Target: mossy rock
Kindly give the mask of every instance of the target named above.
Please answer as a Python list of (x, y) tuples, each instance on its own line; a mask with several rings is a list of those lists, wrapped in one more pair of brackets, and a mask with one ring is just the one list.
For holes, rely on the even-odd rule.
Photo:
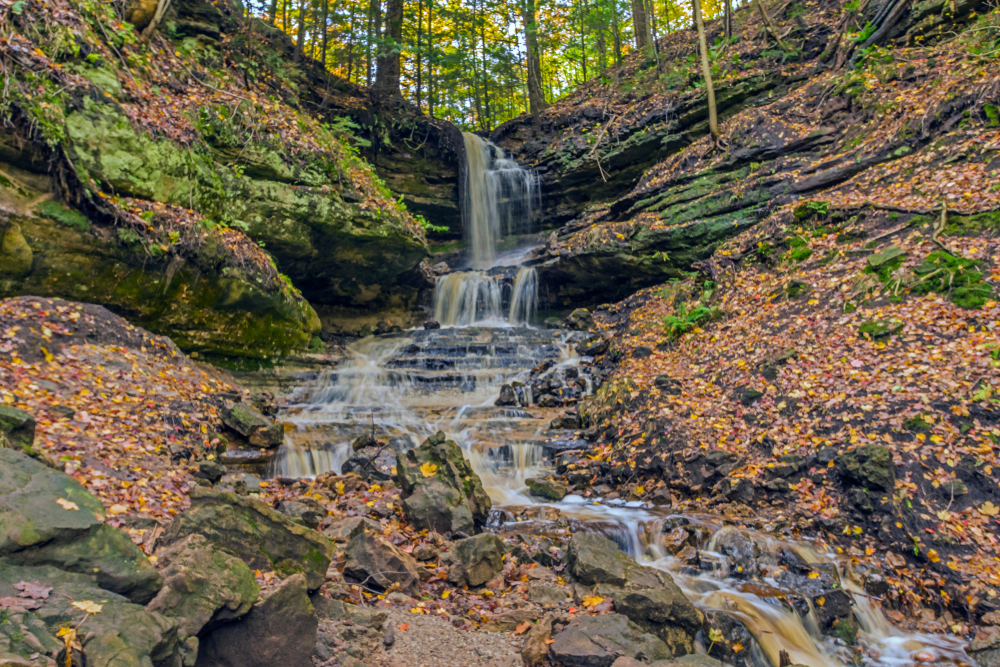
[(789, 299), (796, 299), (806, 294), (811, 290), (811, 286), (806, 282), (798, 280), (791, 280), (785, 287), (785, 293)]
[(861, 324), (859, 328), (859, 333), (864, 337), (870, 340), (882, 340), (899, 333), (903, 328), (903, 323), (895, 320), (890, 320), (886, 321), (867, 321)]
[(891, 246), (881, 252), (870, 255), (867, 260), (867, 266), (866, 271), (877, 275), (883, 283), (888, 282), (892, 272), (899, 268), (906, 257), (906, 253), (900, 248), (896, 246)]
[(23, 411), (0, 404), (0, 445), (18, 449), (34, 457), (33, 445), (35, 429), (35, 420), (31, 415)]

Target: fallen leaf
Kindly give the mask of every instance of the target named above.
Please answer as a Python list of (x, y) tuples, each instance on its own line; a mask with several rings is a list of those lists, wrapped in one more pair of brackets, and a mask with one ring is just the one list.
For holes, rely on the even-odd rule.
[(37, 582), (28, 582), (22, 581), (13, 585), (15, 589), (22, 592), (18, 595), (23, 598), (42, 599), (47, 599), (52, 589)]
[(995, 506), (991, 501), (987, 501), (977, 508), (980, 513), (986, 516), (997, 516), (998, 513), (1000, 513), (1000, 507)]
[(397, 626), (397, 629), (401, 631), (408, 631), (409, 627), (408, 623), (404, 623)]
[(96, 614), (101, 612), (104, 606), (88, 600), (81, 601), (73, 602), (72, 606), (81, 610), (89, 614)]
[(59, 497), (56, 502), (66, 510), (79, 510), (79, 506), (75, 503), (64, 499)]
[(583, 606), (586, 608), (595, 606), (600, 604), (605, 600), (601, 596), (594, 595), (583, 597)]
[(437, 465), (429, 462), (426, 462), (420, 466), (420, 471), (424, 477), (431, 477), (435, 475), (438, 467)]
[(526, 621), (521, 624), (516, 626), (514, 633), (515, 635), (519, 635), (525, 633), (531, 626), (531, 622)]

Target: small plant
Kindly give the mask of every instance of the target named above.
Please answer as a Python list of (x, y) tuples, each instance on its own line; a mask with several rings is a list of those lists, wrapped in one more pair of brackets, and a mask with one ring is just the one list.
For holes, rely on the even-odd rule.
[(717, 319), (721, 316), (721, 311), (715, 306), (697, 306), (689, 311), (686, 303), (682, 303), (677, 306), (676, 314), (668, 316), (663, 319), (667, 334), (672, 338), (677, 338), (707, 322)]

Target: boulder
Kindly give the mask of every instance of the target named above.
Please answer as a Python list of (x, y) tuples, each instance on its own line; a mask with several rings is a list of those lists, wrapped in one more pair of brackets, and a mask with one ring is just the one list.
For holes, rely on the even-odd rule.
[(33, 446), (35, 426), (35, 419), (26, 412), (6, 406), (0, 404), (0, 445), (21, 450), (27, 453), (33, 453)]
[(593, 315), (586, 308), (578, 308), (571, 312), (569, 316), (565, 319), (565, 328), (576, 331), (585, 331), (591, 329), (595, 326)]
[(499, 397), (495, 400), (495, 405), (505, 407), (514, 406), (518, 406), (518, 399), (513, 387), (509, 384), (504, 384), (501, 388)]
[(610, 340), (598, 334), (594, 334), (577, 345), (575, 349), (579, 355), (594, 357), (599, 356), (608, 351)]
[(472, 535), (485, 525), (491, 508), (491, 502), (483, 487), (480, 479), (455, 443), (446, 439), (444, 433), (439, 432), (417, 447), (397, 456), (396, 481), (401, 490), (401, 504), (406, 518), (414, 528), (432, 530), (442, 534), (460, 532)]
[(671, 658), (671, 654), (667, 646), (655, 636), (645, 633), (625, 616), (616, 612), (597, 616), (584, 616), (571, 621), (566, 628), (554, 636), (554, 641), (549, 648), (553, 661), (564, 667), (611, 667), (619, 655), (642, 661), (648, 661)]
[(602, 583), (623, 586), (626, 582), (626, 565), (630, 560), (627, 555), (620, 552), (613, 541), (602, 536), (590, 533), (576, 533), (570, 541), (567, 549), (568, 563), (568, 570), (577, 581), (590, 586)]
[(529, 586), (528, 592), (528, 596), (531, 601), (541, 605), (550, 604), (556, 604), (568, 600), (570, 596), (568, 592), (560, 588), (552, 586), (539, 585)]
[(178, 517), (164, 536), (164, 544), (171, 544), (193, 534), (203, 535), (208, 541), (228, 551), (242, 560), (252, 569), (272, 570), (285, 577), (302, 572), (309, 590), (315, 590), (325, 581), (326, 573), (335, 553), (334, 543), (315, 531), (295, 523), (262, 501), (224, 491), (209, 490), (198, 487), (192, 490), (190, 509)]
[[(67, 624), (80, 625), (79, 635), (87, 665), (114, 667), (147, 667), (151, 665), (178, 665), (184, 648), (179, 641), (176, 622), (156, 612), (151, 612), (119, 595), (98, 587), (92, 575), (72, 573), (48, 565), (24, 566), (0, 557), (0, 598), (16, 598), (21, 592), (13, 586), (21, 582), (35, 583), (52, 590), (46, 599), (33, 600), (32, 609), (21, 612), (12, 610), (7, 622), (0, 624), (0, 653), (42, 653), (61, 665), (65, 663), (64, 645), (55, 637), (60, 628)], [(99, 613), (87, 615), (72, 603), (89, 601), (102, 605)], [(74, 651), (74, 664), (81, 655)], [(29, 664), (45, 664), (40, 661)]]
[(358, 535), (366, 531), (376, 534), (381, 534), (381, 526), (376, 522), (366, 517), (356, 516), (337, 521), (331, 524), (323, 530), (323, 534), (337, 542), (348, 542)]
[(410, 594), (418, 594), (419, 588), (420, 566), (413, 557), (390, 543), (380, 536), (370, 532), (362, 532), (351, 539), (344, 549), (347, 558), (343, 574), (376, 589), (385, 590), (395, 585), (403, 591)]
[(494, 578), (502, 570), (503, 564), (502, 560), (505, 551), (503, 542), (497, 537), (489, 532), (454, 542), (451, 549), (452, 561), (448, 574), (448, 581), (457, 585), (467, 585), (471, 587), (482, 585)]
[(849, 485), (885, 493), (893, 490), (895, 482), (895, 473), (891, 453), (886, 447), (879, 445), (863, 445), (837, 457), (835, 465), (838, 475)]
[(312, 667), (311, 657), (316, 647), (318, 622), (313, 606), (308, 596), (306, 578), (300, 573), (283, 580), (279, 587), (252, 608), (248, 614), (238, 622), (220, 626), (202, 639), (196, 667), (273, 667), (278, 664), (284, 667)]
[(555, 618), (553, 614), (546, 614), (539, 622), (530, 627), (521, 653), (521, 657), (525, 667), (537, 667), (543, 664), (548, 654), (553, 622)]
[(257, 599), (260, 590), (253, 573), (244, 562), (214, 547), (202, 535), (192, 535), (157, 553), (165, 583), (157, 596), (147, 605), (147, 609), (177, 619), (178, 627), (190, 636), (197, 636), (203, 631), (221, 623), (236, 619), (246, 614)]
[(36, 565), (50, 565), (66, 571), (89, 575), (102, 588), (124, 596), (142, 605), (154, 597), (162, 585), (162, 578), (125, 532), (104, 524), (103, 504), (70, 476), (52, 469), (20, 452), (0, 447), (0, 554), (15, 562)]
[(280, 446), (283, 442), (284, 435), (283, 428), (280, 424), (275, 424), (253, 407), (244, 403), (228, 403), (220, 412), (223, 423), (229, 428), (246, 438), (252, 446), (269, 449)]
[(529, 478), (524, 481), (529, 489), (529, 495), (540, 497), (555, 501), (561, 501), (569, 492), (568, 487), (563, 483), (550, 479), (539, 479)]
[(206, 480), (213, 485), (219, 482), (228, 471), (225, 466), (215, 461), (204, 461), (199, 464), (198, 470), (193, 476), (198, 479), (202, 479)]
[(277, 505), (276, 509), (294, 522), (315, 530), (320, 522), (327, 514), (326, 508), (320, 501), (304, 496), (291, 500), (283, 500)]
[(743, 578), (757, 576), (757, 560), (761, 555), (761, 550), (759, 546), (744, 530), (731, 526), (726, 526), (713, 535), (709, 548), (726, 556), (730, 575)]

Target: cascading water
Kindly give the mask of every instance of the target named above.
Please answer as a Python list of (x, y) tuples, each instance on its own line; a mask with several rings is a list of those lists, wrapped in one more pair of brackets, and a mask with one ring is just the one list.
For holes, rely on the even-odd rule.
[(535, 172), (525, 169), (507, 157), (502, 149), (475, 134), (466, 132), (463, 136), (466, 156), (465, 211), (466, 236), (470, 252), (472, 269), (485, 270), (496, 266), (496, 248), (501, 235), (523, 234), (531, 231), (540, 198), (539, 179)]
[[(501, 150), (475, 135), (465, 134), (468, 171), (466, 211), (467, 233), (473, 270), (439, 277), (434, 294), (434, 319), (445, 327), (369, 338), (348, 345), (348, 359), (301, 392), (298, 404), (286, 411), (282, 420), (293, 425), (271, 471), (279, 477), (309, 477), (329, 471), (338, 472), (351, 455), (351, 441), (371, 431), (401, 453), (440, 429), (461, 445), (500, 515), (510, 519), (503, 529), (527, 533), (552, 531), (555, 517), (569, 517), (575, 530), (603, 533), (643, 564), (669, 571), (686, 596), (703, 610), (723, 613), (746, 628), (753, 638), (746, 654), (752, 667), (775, 667), (784, 651), (793, 663), (818, 667), (845, 667), (849, 664), (890, 667), (915, 664), (917, 655), (954, 663), (970, 662), (959, 641), (939, 636), (901, 633), (891, 628), (875, 604), (841, 568), (842, 588), (850, 593), (868, 655), (861, 663), (820, 633), (812, 606), (803, 611), (786, 601), (798, 591), (771, 575), (749, 582), (728, 571), (716, 541), (724, 522), (718, 517), (681, 517), (637, 503), (595, 503), (573, 494), (554, 504), (528, 495), (525, 479), (551, 474), (552, 462), (547, 460), (547, 425), (559, 410), (532, 407), (529, 411), (493, 406), (502, 384), (514, 382), (544, 361), (576, 378), (581, 360), (573, 354), (569, 334), (532, 328), (538, 297), (538, 275), (533, 267), (499, 268), (496, 251), (499, 236), (528, 230), (538, 198), (537, 177), (505, 157)], [(693, 527), (701, 560), (700, 571), (664, 549), (663, 526), (679, 521)], [(766, 554), (791, 549), (806, 563), (838, 568), (837, 557), (803, 542), (783, 542), (755, 533)], [(582, 378), (578, 380), (588, 393), (591, 385)], [(531, 387), (517, 389), (530, 396)], [(781, 568), (768, 561), (772, 572)]]

